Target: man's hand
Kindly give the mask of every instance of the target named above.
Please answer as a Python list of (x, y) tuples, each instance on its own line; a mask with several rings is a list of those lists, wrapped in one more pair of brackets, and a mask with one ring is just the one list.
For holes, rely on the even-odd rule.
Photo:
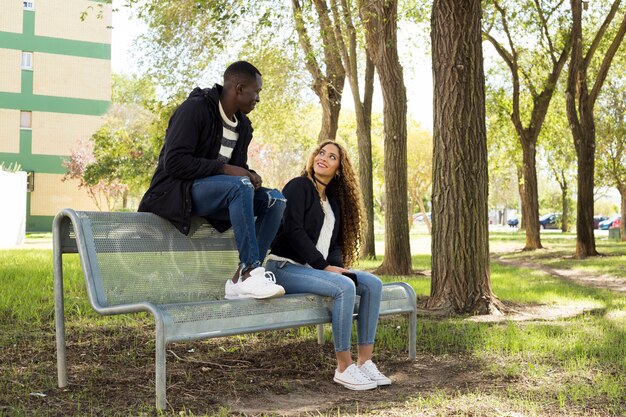
[(262, 183), (262, 179), (260, 175), (255, 172), (251, 171), (250, 170), (251, 177), (250, 177), (255, 189), (255, 190), (261, 187)]
[(248, 171), (244, 168), (234, 165), (224, 164), (222, 168), (223, 174), (228, 175), (235, 176), (248, 177), (253, 185), (255, 190), (259, 188), (262, 184), (262, 180), (260, 176), (255, 172)]

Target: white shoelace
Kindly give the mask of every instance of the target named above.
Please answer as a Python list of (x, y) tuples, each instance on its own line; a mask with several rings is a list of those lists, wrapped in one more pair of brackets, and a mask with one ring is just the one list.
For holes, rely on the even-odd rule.
[(359, 369), (356, 365), (353, 365), (349, 367), (343, 372), (347, 371), (350, 375), (350, 376), (354, 378), (356, 382), (361, 383), (366, 383), (371, 382), (370, 378)]
[(372, 374), (377, 378), (386, 378), (386, 376), (380, 372), (376, 366), (373, 362), (368, 362), (370, 363), (365, 364), (360, 368), (365, 368)]

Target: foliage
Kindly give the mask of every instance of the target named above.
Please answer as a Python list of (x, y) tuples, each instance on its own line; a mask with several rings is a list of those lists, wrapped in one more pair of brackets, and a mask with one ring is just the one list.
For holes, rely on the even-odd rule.
[(5, 166), (5, 162), (4, 161), (0, 161), (0, 171), (8, 172), (13, 173), (17, 172), (21, 170), (21, 165), (17, 163), (13, 162), (12, 162)]
[[(432, 133), (423, 129), (419, 124), (414, 121), (409, 119), (409, 125), (407, 129), (407, 150), (408, 184), (409, 222), (412, 222), (412, 214), (418, 211), (425, 212), (425, 202), (430, 202), (432, 190), (432, 173), (433, 151), (433, 142)], [(425, 217), (425, 224), (430, 225), (429, 219)]]
[[(140, 197), (147, 187), (155, 168), (164, 133), (164, 122), (171, 112), (171, 108), (156, 101), (155, 87), (150, 78), (145, 77), (113, 75), (112, 104), (105, 117), (105, 123), (91, 138), (93, 145), (93, 160), (89, 160), (84, 169), (83, 178), (85, 185), (94, 186), (100, 184), (120, 184), (131, 196)], [(125, 197), (122, 206), (126, 209), (126, 199)]]
[(117, 201), (127, 189), (126, 185), (122, 184), (117, 179), (102, 179), (92, 183), (87, 182), (85, 178), (85, 172), (88, 165), (95, 162), (93, 154), (93, 145), (87, 141), (81, 141), (71, 150), (69, 158), (63, 162), (63, 166), (67, 171), (64, 175), (62, 181), (74, 180), (78, 182), (78, 187), (84, 189), (100, 211), (105, 208), (109, 211), (115, 207)]
[(621, 190), (626, 191), (626, 77), (624, 73), (626, 66), (626, 60), (622, 55), (615, 64), (615, 68), (607, 82), (606, 88), (601, 95), (598, 102), (596, 131), (597, 135), (596, 162), (596, 177), (598, 184), (616, 187)]

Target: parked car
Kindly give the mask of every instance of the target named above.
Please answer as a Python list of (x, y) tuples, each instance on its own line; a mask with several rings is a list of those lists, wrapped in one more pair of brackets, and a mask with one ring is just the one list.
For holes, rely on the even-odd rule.
[(512, 218), (507, 220), (507, 225), (510, 227), (518, 227), (519, 223), (519, 219), (517, 218)]
[(608, 219), (608, 216), (598, 215), (593, 217), (593, 228), (595, 229), (599, 229), (599, 224), (604, 221)]
[(610, 227), (613, 228), (619, 228), (621, 224), (621, 215), (618, 216), (618, 217), (613, 223)]
[(599, 229), (602, 230), (607, 230), (612, 227), (613, 223), (619, 218), (621, 219), (621, 216), (619, 215), (615, 215), (599, 223)]
[(540, 226), (546, 229), (556, 229), (560, 227), (560, 223), (562, 215), (561, 213), (550, 213), (539, 217)]

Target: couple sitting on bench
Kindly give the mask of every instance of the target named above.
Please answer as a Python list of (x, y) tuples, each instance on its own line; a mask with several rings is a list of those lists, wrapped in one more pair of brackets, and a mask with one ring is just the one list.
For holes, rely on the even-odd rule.
[[(352, 390), (364, 390), (390, 384), (391, 380), (380, 372), (371, 360), (381, 300), (382, 282), (372, 274), (345, 268), (356, 260), (361, 232), (362, 211), (357, 180), (345, 149), (333, 141), (321, 142), (310, 156), (303, 174), (289, 181), (282, 192), (262, 187), (262, 178), (247, 166), (247, 150), (252, 138), (252, 127), (246, 115), (254, 109), (259, 100), (262, 84), (261, 73), (248, 62), (238, 61), (225, 70), (223, 84), (207, 89), (196, 88), (173, 114), (170, 120), (156, 170), (148, 190), (142, 200), (138, 210), (154, 213), (169, 220), (181, 233), (189, 234), (192, 216), (205, 217), (219, 232), (233, 227), (240, 263), (232, 278), (226, 281), (225, 295), (227, 299), (246, 298), (264, 299), (281, 296), (286, 293), (313, 293), (333, 298), (332, 326), (337, 362), (334, 381)], [(350, 349), (352, 318), (356, 296), (360, 296), (358, 316), (358, 364), (353, 364)], [(265, 269), (262, 264), (268, 249), (271, 249)]]

